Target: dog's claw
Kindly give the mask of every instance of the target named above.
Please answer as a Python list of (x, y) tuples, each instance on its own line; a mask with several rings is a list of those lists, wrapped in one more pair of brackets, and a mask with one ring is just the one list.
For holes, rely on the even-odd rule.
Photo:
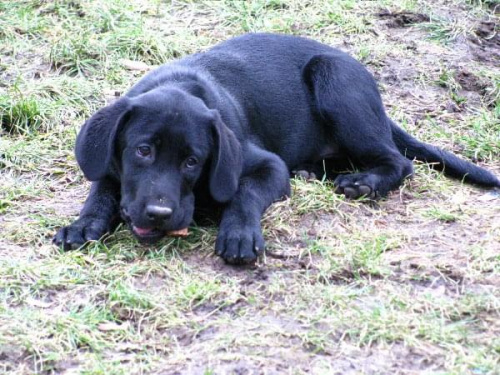
[(292, 173), (295, 177), (299, 177), (304, 179), (307, 180), (316, 180), (317, 178), (316, 174), (314, 172), (301, 169), (302, 170), (293, 170)]
[(250, 264), (256, 261), (257, 257), (262, 253), (262, 249), (264, 249), (264, 241), (261, 232), (260, 227), (255, 228), (242, 226), (241, 228), (232, 227), (227, 229), (221, 228), (216, 241), (215, 253), (223, 258), (227, 263), (236, 265), (245, 264)]
[(98, 240), (108, 231), (107, 223), (85, 218), (81, 218), (70, 225), (59, 229), (52, 241), (52, 243), (64, 251), (75, 250), (79, 248), (88, 242)]

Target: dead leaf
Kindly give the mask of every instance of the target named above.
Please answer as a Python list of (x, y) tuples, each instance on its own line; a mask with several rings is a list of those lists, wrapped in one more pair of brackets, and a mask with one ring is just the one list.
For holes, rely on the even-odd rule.
[(125, 69), (132, 70), (143, 71), (147, 71), (151, 69), (151, 67), (145, 63), (140, 61), (135, 61), (126, 59), (122, 59), (121, 58), (120, 63)]
[(98, 325), (98, 329), (101, 331), (115, 331), (124, 330), (128, 329), (129, 325), (129, 323), (127, 322), (120, 324), (113, 322), (105, 322), (107, 323), (102, 323)]
[(498, 199), (500, 199), (500, 192), (495, 191), (491, 191), (478, 197), (478, 200), (483, 202), (487, 202), (492, 201)]
[(26, 300), (27, 303), (32, 306), (43, 308), (49, 308), (54, 303), (50, 302), (47, 302), (39, 300), (34, 299), (30, 297), (29, 296)]

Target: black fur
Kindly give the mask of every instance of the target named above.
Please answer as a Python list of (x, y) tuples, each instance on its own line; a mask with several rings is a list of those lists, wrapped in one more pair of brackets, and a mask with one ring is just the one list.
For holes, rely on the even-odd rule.
[(120, 214), (140, 240), (154, 242), (170, 231), (185, 228), (191, 223), (196, 206), (218, 206), (222, 213), (215, 251), (230, 263), (251, 262), (265, 248), (260, 223), (263, 212), (274, 201), (290, 194), (289, 173), (307, 166), (318, 175), (325, 159), (326, 165), (336, 167), (349, 162), (361, 169), (360, 173), (336, 175), (334, 182), (338, 191), (350, 198), (383, 196), (400, 185), (404, 179), (413, 173), (411, 158), (434, 163), (451, 176), (487, 187), (500, 187), (500, 181), (491, 173), (442, 150), (418, 141), (399, 128), (387, 117), (374, 79), (361, 64), (343, 52), (311, 40), (290, 36), (266, 34), (248, 34), (222, 43), (206, 52), (193, 55), (163, 66), (148, 74), (117, 102), (100, 110), (86, 122), (77, 138), (76, 156), (85, 176), (95, 182), (78, 220), (55, 235), (54, 242), (66, 249), (75, 248), (90, 240), (96, 240), (112, 228)]

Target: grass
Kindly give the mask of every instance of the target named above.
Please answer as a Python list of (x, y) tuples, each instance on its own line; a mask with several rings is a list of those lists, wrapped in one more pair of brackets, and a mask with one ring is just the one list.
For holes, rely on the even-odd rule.
[[(213, 374), (229, 373), (494, 374), (499, 372), (500, 335), (499, 252), (500, 233), (498, 195), (448, 179), (424, 163), (415, 163), (415, 176), (387, 198), (376, 203), (346, 200), (334, 194), (331, 182), (292, 180), (293, 198), (271, 206), (262, 222), (269, 252), (254, 268), (229, 267), (213, 254), (216, 227), (192, 226), (188, 239), (166, 239), (154, 246), (141, 246), (124, 227), (80, 250), (64, 253), (52, 246), (51, 239), (57, 228), (75, 219), (90, 187), (77, 167), (73, 152), (75, 136), (84, 121), (117, 92), (124, 93), (143, 73), (124, 67), (122, 59), (138, 61), (152, 66), (203, 50), (228, 37), (250, 31), (271, 31), (306, 36), (343, 48), (364, 62), (378, 79), (389, 114), (414, 135), (500, 173), (499, 70), (491, 58), (477, 58), (476, 25), (484, 19), (498, 21), (493, 1), (445, 1), (379, 0), (369, 2), (274, 0), (236, 1), (83, 0), (49, 2), (22, 0), (0, 4), (0, 373), (23, 374), (77, 373), (81, 374), (178, 373)], [(429, 16), (431, 21), (395, 29), (378, 15), (381, 11), (422, 13)]]
[(462, 19), (458, 20), (452, 19), (436, 19), (431, 22), (425, 26), (425, 27), (429, 33), (429, 38), (443, 43), (449, 43), (455, 41), (460, 38), (465, 38), (469, 35), (472, 34), (472, 30), (469, 24)]

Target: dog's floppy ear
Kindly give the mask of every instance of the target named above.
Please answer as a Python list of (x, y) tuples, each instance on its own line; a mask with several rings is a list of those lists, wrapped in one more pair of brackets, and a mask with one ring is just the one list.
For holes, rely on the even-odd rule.
[(123, 124), (130, 110), (130, 102), (128, 98), (124, 97), (114, 103), (103, 108), (96, 112), (82, 127), (77, 137), (75, 151), (77, 160), (86, 178), (91, 181), (97, 181), (107, 174), (113, 155), (115, 148), (115, 139), (119, 129)]
[(242, 155), (240, 143), (232, 131), (224, 124), (217, 111), (212, 111), (213, 115), (212, 126), (214, 137), (214, 148), (212, 158), (210, 174), (210, 193), (215, 200), (222, 203), (230, 200), (234, 195), (238, 189), (239, 181), (242, 170)]

